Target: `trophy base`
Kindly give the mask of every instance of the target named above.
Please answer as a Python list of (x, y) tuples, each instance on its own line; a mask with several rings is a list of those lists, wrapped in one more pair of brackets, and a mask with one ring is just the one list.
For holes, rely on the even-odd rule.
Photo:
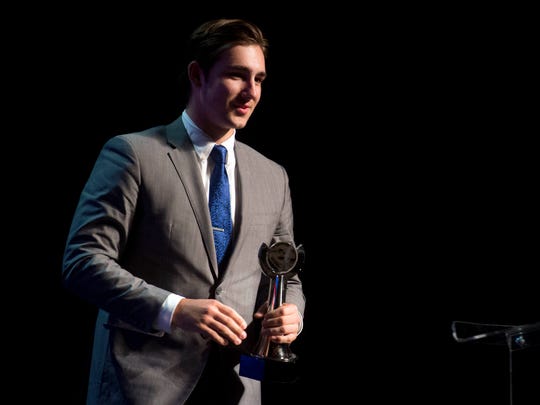
[(285, 360), (275, 360), (270, 358), (253, 355), (241, 355), (240, 362), (240, 375), (249, 378), (261, 381), (288, 383), (293, 383), (298, 379), (297, 356), (295, 355)]

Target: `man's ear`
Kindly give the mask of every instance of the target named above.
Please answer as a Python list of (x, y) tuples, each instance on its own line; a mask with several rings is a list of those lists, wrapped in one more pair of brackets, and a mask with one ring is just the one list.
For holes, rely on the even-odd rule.
[(191, 83), (195, 86), (200, 86), (201, 84), (201, 75), (203, 74), (199, 64), (195, 61), (193, 61), (188, 64), (187, 70), (188, 68), (188, 77)]

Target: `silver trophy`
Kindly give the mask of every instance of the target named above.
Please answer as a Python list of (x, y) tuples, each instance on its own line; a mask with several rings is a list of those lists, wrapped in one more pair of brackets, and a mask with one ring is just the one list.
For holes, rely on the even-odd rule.
[[(271, 311), (285, 303), (286, 295), (287, 280), (301, 270), (305, 259), (305, 253), (302, 244), (296, 247), (293, 242), (275, 242), (269, 246), (264, 243), (260, 247), (258, 255), (260, 264), (263, 272), (269, 278), (268, 307), (267, 311)], [(291, 350), (289, 344), (279, 344), (271, 341), (269, 337), (261, 335), (251, 356), (242, 355), (240, 367), (240, 374), (247, 377), (260, 380), (289, 381), (294, 379), (294, 371), (292, 366), (298, 358)]]

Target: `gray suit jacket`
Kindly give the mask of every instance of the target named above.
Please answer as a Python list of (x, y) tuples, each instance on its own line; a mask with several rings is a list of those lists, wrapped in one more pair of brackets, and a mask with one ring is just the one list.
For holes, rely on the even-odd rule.
[[(140, 132), (116, 136), (106, 142), (83, 190), (70, 229), (64, 254), (63, 277), (66, 288), (99, 307), (91, 366), (88, 403), (105, 404), (127, 403), (138, 404), (182, 404), (195, 386), (208, 358), (209, 343), (198, 334), (177, 330), (169, 334), (156, 330), (153, 324), (167, 295), (172, 292), (191, 298), (215, 298), (232, 307), (249, 323), (255, 310), (266, 297), (268, 278), (262, 275), (258, 260), (258, 251), (262, 243), (293, 239), (293, 217), (288, 178), (284, 169), (245, 144), (236, 140), (237, 211), (232, 250), (224, 269), (218, 270), (207, 202), (197, 163), (197, 156), (180, 118), (172, 123)], [(242, 404), (256, 404), (260, 399), (260, 385), (258, 381), (237, 376), (243, 391)], [(288, 281), (286, 301), (295, 303), (303, 314), (305, 301), (299, 277), (295, 276)], [(249, 351), (256, 340), (259, 328), (254, 328), (242, 350)]]

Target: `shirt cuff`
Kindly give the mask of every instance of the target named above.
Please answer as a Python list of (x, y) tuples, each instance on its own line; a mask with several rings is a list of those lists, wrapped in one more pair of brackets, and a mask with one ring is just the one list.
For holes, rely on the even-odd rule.
[(166, 299), (163, 303), (160, 309), (155, 325), (156, 329), (162, 330), (167, 333), (170, 333), (172, 328), (171, 326), (172, 318), (175, 308), (184, 297), (176, 294), (171, 293)]

